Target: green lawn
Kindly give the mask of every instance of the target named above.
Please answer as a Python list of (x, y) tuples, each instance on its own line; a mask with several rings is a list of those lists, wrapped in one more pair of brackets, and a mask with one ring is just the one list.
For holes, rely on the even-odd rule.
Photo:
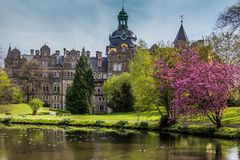
[[(158, 122), (160, 118), (160, 116), (158, 112), (144, 112), (139, 114), (139, 118), (137, 113), (114, 113), (106, 115), (77, 115), (65, 116), (59, 117), (61, 116), (45, 115), (48, 114), (53, 111), (52, 110), (48, 108), (41, 108), (38, 112), (39, 115), (35, 116), (31, 115), (32, 112), (30, 106), (26, 104), (17, 104), (15, 105), (0, 105), (0, 117), (5, 117), (9, 116), (17, 118), (18, 117), (22, 117), (34, 119), (61, 119), (68, 118), (77, 120), (90, 121), (102, 120), (105, 121), (118, 121), (122, 120), (131, 121), (133, 122), (138, 120), (138, 117), (140, 121)], [(240, 107), (234, 107), (232, 108), (228, 108), (225, 112), (223, 122), (223, 124), (240, 124)], [(191, 121), (200, 121), (209, 122), (208, 119), (204, 119), (200, 120), (199, 119)], [(7, 115), (4, 113), (11, 113), (11, 115)]]

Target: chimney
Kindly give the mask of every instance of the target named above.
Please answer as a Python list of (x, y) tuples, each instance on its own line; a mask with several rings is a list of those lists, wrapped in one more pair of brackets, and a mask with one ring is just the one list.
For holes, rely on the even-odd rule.
[(35, 51), (36, 55), (39, 55), (40, 51), (38, 50)]
[(34, 49), (31, 49), (30, 51), (31, 55), (34, 55)]
[(56, 50), (55, 53), (55, 55), (60, 55), (60, 51), (58, 50)]
[(66, 48), (64, 48), (64, 56), (66, 53)]
[(97, 66), (98, 68), (102, 68), (102, 52), (98, 51), (96, 53), (97, 62)]
[(90, 58), (90, 51), (86, 51), (87, 58)]

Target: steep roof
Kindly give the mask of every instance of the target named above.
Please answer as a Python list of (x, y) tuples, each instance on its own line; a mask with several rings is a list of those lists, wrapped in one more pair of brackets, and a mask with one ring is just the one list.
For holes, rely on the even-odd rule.
[(98, 68), (97, 65), (97, 58), (95, 57), (90, 57), (90, 64), (94, 72), (95, 71), (102, 71), (107, 72), (107, 68), (108, 66), (107, 61), (107, 57), (102, 57), (102, 68)]
[(189, 42), (189, 40), (183, 26), (183, 24), (181, 24), (180, 28), (176, 37), (174, 41), (174, 45), (175, 44), (180, 41)]

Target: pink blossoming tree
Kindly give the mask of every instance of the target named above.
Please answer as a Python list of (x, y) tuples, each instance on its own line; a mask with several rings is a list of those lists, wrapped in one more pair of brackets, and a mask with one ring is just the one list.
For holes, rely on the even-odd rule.
[(239, 85), (239, 69), (236, 67), (214, 61), (206, 62), (202, 61), (197, 55), (196, 53), (190, 50), (184, 50), (179, 53), (179, 60), (172, 66), (166, 63), (160, 58), (156, 65), (158, 69), (155, 76), (158, 79), (160, 91), (162, 90), (171, 88), (172, 92), (172, 98), (170, 103), (170, 107), (173, 118), (177, 119), (179, 116), (192, 117), (199, 115), (203, 115), (208, 117), (212, 123), (214, 123), (217, 127), (221, 127), (221, 120), (223, 116), (224, 110), (227, 106), (227, 101), (230, 95), (230, 92)]

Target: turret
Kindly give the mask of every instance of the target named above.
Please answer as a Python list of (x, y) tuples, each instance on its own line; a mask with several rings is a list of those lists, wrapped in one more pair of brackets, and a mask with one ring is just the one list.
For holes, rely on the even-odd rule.
[(183, 26), (183, 16), (181, 16), (181, 25), (176, 37), (173, 43), (176, 48), (184, 48), (188, 47), (189, 43), (189, 41), (186, 33)]

